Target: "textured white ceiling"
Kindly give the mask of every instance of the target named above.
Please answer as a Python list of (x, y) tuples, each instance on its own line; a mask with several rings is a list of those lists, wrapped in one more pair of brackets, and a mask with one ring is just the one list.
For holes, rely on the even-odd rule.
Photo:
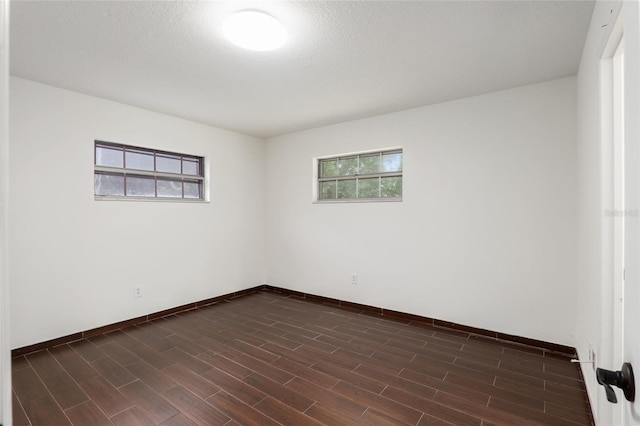
[[(237, 0), (220, 2), (144, 1), (16, 1), (11, 3), (11, 71), (13, 75), (245, 133), (263, 137), (455, 99), (576, 74), (593, 8), (593, 1), (309, 1), (282, 2)], [(244, 51), (222, 38), (221, 21), (231, 12), (244, 9), (260, 9), (278, 18), (289, 30), (289, 39), (282, 49), (270, 52)]]

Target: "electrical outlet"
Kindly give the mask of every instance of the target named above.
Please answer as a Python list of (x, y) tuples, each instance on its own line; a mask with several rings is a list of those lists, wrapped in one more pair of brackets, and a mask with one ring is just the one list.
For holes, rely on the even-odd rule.
[(358, 277), (356, 273), (353, 273), (352, 276), (352, 284), (354, 285), (358, 284)]
[(133, 296), (134, 298), (138, 298), (142, 296), (141, 287), (134, 287), (134, 292)]

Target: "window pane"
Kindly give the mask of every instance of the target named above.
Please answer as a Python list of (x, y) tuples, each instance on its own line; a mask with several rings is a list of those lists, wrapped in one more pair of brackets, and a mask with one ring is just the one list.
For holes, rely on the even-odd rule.
[(154, 156), (151, 152), (131, 150), (127, 150), (125, 153), (125, 167), (129, 169), (145, 170), (152, 171), (154, 170)]
[(403, 162), (402, 155), (401, 151), (396, 153), (387, 153), (382, 155), (382, 172), (393, 172), (402, 171)]
[(138, 176), (127, 176), (126, 183), (126, 196), (134, 196), (155, 197), (155, 181), (153, 178)]
[(122, 148), (117, 148), (105, 146), (97, 145), (95, 147), (96, 153), (95, 164), (101, 166), (114, 167), (123, 168), (123, 152)]
[(191, 198), (198, 199), (202, 198), (202, 184), (199, 182), (184, 181), (184, 198)]
[(195, 159), (183, 158), (182, 163), (183, 169), (182, 173), (189, 175), (202, 176), (201, 168), (201, 164), (199, 160)]
[(320, 177), (333, 177), (337, 176), (337, 164), (336, 160), (321, 160), (320, 175)]
[(94, 176), (94, 195), (101, 195), (124, 196), (124, 178), (122, 175), (108, 174), (96, 173)]
[(158, 154), (156, 157), (156, 171), (160, 172), (173, 173), (181, 174), (181, 160), (179, 156), (175, 156), (163, 155)]
[(348, 180), (342, 180), (338, 181), (337, 190), (337, 195), (339, 199), (350, 198), (356, 198), (356, 179)]
[(394, 197), (398, 198), (402, 197), (402, 177), (385, 177), (381, 179), (381, 197), (387, 198), (390, 197)]
[(347, 158), (343, 158), (338, 160), (337, 168), (339, 176), (346, 176), (355, 175), (357, 171), (358, 160), (357, 157), (351, 157)]
[(380, 170), (380, 153), (364, 155), (360, 155), (360, 161), (359, 174), (369, 174), (378, 173)]
[(158, 179), (157, 184), (157, 197), (167, 197), (182, 198), (182, 181)]
[(334, 181), (326, 181), (320, 183), (321, 191), (320, 198), (323, 199), (335, 199), (336, 197), (336, 182)]
[(358, 193), (359, 198), (379, 198), (379, 178), (369, 178), (367, 179), (360, 179), (359, 182), (359, 195)]

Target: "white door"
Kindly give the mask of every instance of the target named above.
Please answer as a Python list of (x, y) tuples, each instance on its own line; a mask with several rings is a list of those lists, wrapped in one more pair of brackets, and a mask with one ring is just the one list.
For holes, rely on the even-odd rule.
[(623, 2), (624, 48), (624, 130), (625, 152), (625, 200), (628, 213), (625, 225), (625, 265), (626, 275), (624, 291), (623, 348), (623, 361), (630, 362), (635, 370), (636, 376), (636, 400), (632, 403), (622, 400), (623, 420), (625, 425), (640, 425), (640, 395), (637, 384), (640, 371), (640, 7), (637, 1)]
[[(590, 353), (589, 360), (594, 360), (597, 367), (617, 371), (623, 363), (624, 335), (624, 307), (626, 224), (630, 219), (631, 213), (627, 207), (625, 188), (626, 177), (625, 173), (626, 159), (625, 150), (624, 109), (624, 64), (625, 52), (622, 13), (611, 17), (608, 25), (611, 29), (605, 44), (600, 68), (601, 86), (602, 141), (603, 175), (603, 201), (607, 219), (603, 228), (603, 284), (605, 288), (602, 300), (601, 325), (602, 340), (599, 353)], [(603, 424), (623, 425), (623, 411), (621, 402), (613, 406), (607, 406), (605, 411), (600, 412), (601, 404), (607, 405), (604, 389), (598, 388), (598, 402), (594, 408), (596, 415)], [(621, 392), (616, 390), (619, 402)]]
[[(602, 74), (603, 131), (605, 152), (605, 172), (610, 174), (611, 193), (613, 223), (610, 229), (612, 240), (611, 284), (610, 295), (603, 296), (603, 343), (612, 347), (602, 347), (604, 365), (598, 361), (599, 366), (618, 371), (624, 362), (631, 362), (636, 374), (640, 375), (640, 7), (638, 1), (623, 2), (616, 23), (612, 28), (604, 48)], [(605, 416), (603, 424), (624, 425), (640, 425), (640, 392), (636, 383), (637, 398), (632, 402), (627, 401), (620, 390), (615, 390), (618, 402), (612, 409), (610, 418)]]
[[(625, 163), (624, 100), (624, 38), (621, 34), (611, 59), (612, 109), (613, 175), (613, 197), (614, 211), (621, 213), (614, 216), (613, 233), (613, 268), (613, 317), (612, 321), (613, 329), (613, 343), (612, 354), (613, 366), (617, 371), (624, 361), (624, 305), (625, 283), (625, 265), (626, 261), (625, 254), (625, 224), (633, 214), (626, 208), (625, 183)], [(621, 424), (622, 410), (614, 409), (614, 424)]]

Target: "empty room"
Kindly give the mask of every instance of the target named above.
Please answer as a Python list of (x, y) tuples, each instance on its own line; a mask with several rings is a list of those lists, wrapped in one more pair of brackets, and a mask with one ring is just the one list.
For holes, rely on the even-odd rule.
[(631, 1), (4, 1), (0, 11), (0, 425), (640, 425), (633, 369), (640, 364), (640, 4)]

